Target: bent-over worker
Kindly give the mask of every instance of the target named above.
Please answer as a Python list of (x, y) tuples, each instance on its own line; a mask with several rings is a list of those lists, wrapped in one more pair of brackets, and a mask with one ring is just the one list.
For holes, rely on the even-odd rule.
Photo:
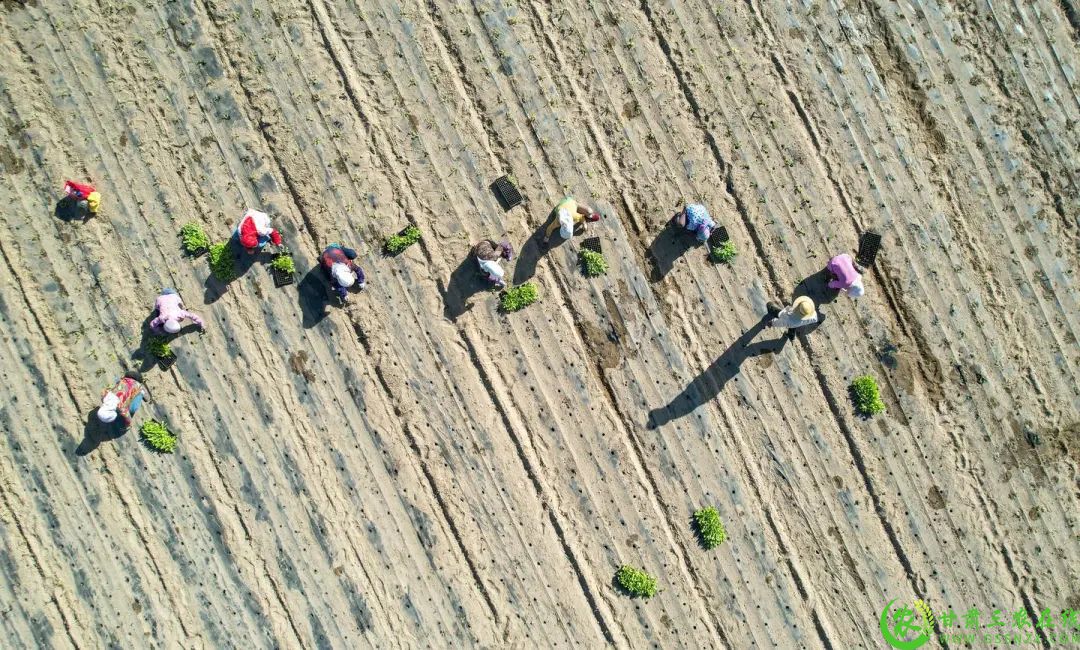
[(320, 264), (330, 280), (331, 287), (342, 302), (347, 298), (349, 288), (356, 284), (361, 291), (366, 285), (364, 272), (354, 261), (358, 253), (353, 249), (344, 247), (339, 244), (335, 243), (327, 247), (320, 256)]
[(105, 390), (102, 395), (102, 402), (97, 412), (97, 416), (100, 422), (107, 424), (111, 424), (119, 418), (124, 429), (131, 425), (131, 417), (142, 404), (144, 393), (144, 389), (141, 383), (141, 375), (134, 371), (129, 371), (112, 387)]
[(100, 205), (100, 193), (96, 191), (94, 187), (88, 184), (79, 183), (71, 180), (66, 180), (63, 189), (67, 198), (75, 202), (79, 209), (83, 210), (90, 215), (96, 215)]
[(862, 277), (849, 254), (843, 253), (830, 259), (827, 265), (827, 270), (831, 278), (828, 284), (828, 288), (838, 290), (853, 299), (860, 297), (864, 292)]
[(151, 331), (157, 334), (177, 334), (181, 328), (181, 322), (188, 318), (201, 329), (205, 329), (204, 322), (198, 315), (185, 309), (182, 299), (175, 289), (165, 287), (160, 295), (156, 298), (154, 311), (156, 315), (149, 325)]
[(244, 213), (235, 231), (233, 236), (250, 255), (271, 243), (279, 247), (282, 243), (281, 233), (272, 227), (269, 216), (263, 212), (248, 208)]
[(546, 227), (543, 244), (547, 245), (553, 233), (558, 229), (563, 239), (570, 239), (575, 234), (575, 230), (580, 223), (583, 232), (586, 227), (586, 222), (594, 222), (600, 220), (600, 214), (583, 204), (579, 204), (573, 197), (565, 197), (557, 206), (555, 210), (555, 217)]
[(716, 225), (705, 206), (700, 204), (687, 204), (683, 210), (675, 215), (674, 222), (679, 226), (695, 234), (697, 241), (702, 242), (707, 242), (712, 233), (713, 229)]
[(497, 244), (494, 240), (486, 239), (473, 246), (472, 252), (487, 280), (502, 288), (506, 286), (504, 278), (505, 272), (499, 263), (499, 259), (511, 260), (513, 256), (512, 246), (507, 239)]

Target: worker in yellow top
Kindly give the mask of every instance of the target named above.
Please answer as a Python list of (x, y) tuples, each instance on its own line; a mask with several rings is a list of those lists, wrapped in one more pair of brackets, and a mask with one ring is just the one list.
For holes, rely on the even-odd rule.
[(554, 219), (547, 225), (542, 243), (546, 246), (554, 232), (558, 229), (563, 239), (570, 239), (575, 233), (575, 229), (580, 223), (584, 232), (585, 222), (594, 222), (600, 220), (600, 214), (594, 211), (590, 207), (578, 203), (573, 197), (566, 197), (559, 203), (554, 212)]

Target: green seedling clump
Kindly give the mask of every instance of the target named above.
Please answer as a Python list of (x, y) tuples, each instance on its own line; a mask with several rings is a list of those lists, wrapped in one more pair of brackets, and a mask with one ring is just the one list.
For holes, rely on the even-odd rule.
[(715, 261), (726, 264), (730, 264), (737, 255), (737, 251), (734, 244), (730, 239), (724, 242), (719, 246), (710, 248), (710, 258)]
[(389, 237), (385, 242), (384, 247), (385, 251), (390, 254), (396, 254), (420, 240), (421, 236), (420, 230), (414, 226), (407, 226), (402, 233)]
[(214, 278), (222, 282), (228, 282), (235, 278), (235, 272), (234, 261), (227, 241), (211, 245), (209, 248), (209, 261), (211, 272)]
[(500, 307), (505, 312), (512, 312), (517, 311), (537, 301), (539, 297), (537, 286), (533, 282), (528, 282), (518, 286), (509, 289), (502, 293)]
[(655, 578), (642, 571), (628, 565), (623, 565), (618, 570), (616, 574), (616, 580), (620, 586), (633, 596), (637, 597), (650, 598), (656, 594), (657, 590), (657, 582)]
[(191, 255), (195, 254), (210, 247), (210, 242), (209, 238), (201, 226), (196, 223), (193, 222), (183, 225), (180, 231), (183, 250)]
[(177, 438), (175, 434), (170, 431), (166, 423), (154, 420), (148, 420), (141, 425), (140, 430), (141, 438), (146, 445), (151, 449), (160, 453), (172, 453), (175, 449)]
[(594, 251), (587, 249), (581, 249), (579, 255), (586, 276), (591, 277), (595, 277), (606, 273), (608, 269), (608, 265), (603, 255)]
[(876, 380), (872, 377), (868, 375), (856, 378), (852, 383), (851, 386), (856, 409), (861, 415), (871, 416), (885, 411), (885, 404), (881, 399), (878, 386)]
[(723, 543), (727, 538), (726, 532), (718, 513), (714, 507), (709, 506), (695, 512), (693, 516), (695, 522), (702, 540), (706, 548), (711, 549)]
[(149, 351), (156, 357), (162, 359), (172, 358), (173, 354), (170, 344), (166, 338), (156, 336), (150, 338), (148, 342)]
[(295, 274), (296, 270), (294, 261), (291, 255), (280, 255), (271, 260), (270, 267), (278, 271), (290, 275)]

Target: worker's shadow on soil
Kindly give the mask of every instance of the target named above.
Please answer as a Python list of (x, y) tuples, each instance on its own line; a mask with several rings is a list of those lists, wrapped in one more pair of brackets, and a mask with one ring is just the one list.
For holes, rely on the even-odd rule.
[(157, 315), (157, 311), (153, 309), (143, 322), (141, 331), (142, 335), (138, 348), (131, 353), (131, 358), (139, 363), (138, 372), (145, 372), (161, 361), (149, 349), (150, 340), (156, 337), (160, 337), (170, 344), (176, 339), (190, 332), (197, 332), (201, 334), (205, 331), (193, 322), (185, 325), (175, 334), (162, 333), (156, 334), (150, 329), (150, 324)]
[(827, 269), (823, 269), (803, 279), (796, 287), (793, 295), (797, 297), (804, 295), (809, 296), (814, 302), (817, 307), (831, 303), (841, 294), (838, 290), (828, 288), (828, 283), (831, 279)]
[(234, 277), (227, 282), (223, 282), (214, 277), (212, 272), (204, 283), (204, 304), (212, 304), (222, 297), (228, 290), (228, 285), (239, 280), (257, 261), (269, 259), (273, 256), (264, 249), (253, 254), (249, 254), (237, 244), (230, 240), (229, 247), (230, 253), (233, 257)]
[(474, 295), (490, 289), (492, 285), (482, 275), (475, 257), (470, 253), (452, 273), (445, 288), (440, 280), (438, 286), (444, 302), (444, 317), (454, 322), (465, 313), (473, 308), (474, 304), (468, 302)]
[[(563, 244), (566, 240), (556, 231), (547, 246), (542, 243), (547, 226), (556, 217), (554, 209), (548, 217), (523, 245), (514, 262), (514, 270), (512, 284), (515, 286), (523, 283), (534, 277), (539, 260), (546, 254)], [(581, 234), (585, 232), (581, 223), (575, 229), (575, 235)]]
[(703, 372), (698, 376), (677, 396), (667, 405), (650, 411), (647, 424), (648, 428), (653, 429), (689, 414), (700, 406), (717, 397), (727, 382), (738, 374), (741, 366), (747, 359), (769, 353), (777, 353), (782, 350), (788, 339), (784, 336), (772, 340), (750, 343), (765, 328), (774, 315), (765, 315), (751, 328), (744, 333)]
[(661, 281), (673, 269), (675, 262), (689, 250), (699, 244), (692, 233), (676, 226), (670, 219), (665, 224), (663, 230), (657, 235), (649, 246), (646, 254), (650, 265), (650, 282), (655, 283)]
[(316, 266), (308, 271), (301, 280), (298, 286), (298, 297), (305, 329), (313, 327), (320, 323), (329, 313), (328, 307), (332, 304), (338, 304), (338, 298), (332, 294), (330, 285), (321, 266)]
[(64, 197), (59, 200), (55, 207), (54, 213), (56, 217), (64, 221), (80, 221), (84, 222), (88, 221), (92, 216), (90, 212), (79, 207), (78, 202), (68, 197)]
[(96, 450), (101, 443), (114, 440), (126, 434), (129, 429), (120, 425), (118, 421), (107, 424), (101, 422), (97, 416), (97, 408), (89, 414), (84, 430), (84, 438), (75, 450), (76, 456), (85, 456)]

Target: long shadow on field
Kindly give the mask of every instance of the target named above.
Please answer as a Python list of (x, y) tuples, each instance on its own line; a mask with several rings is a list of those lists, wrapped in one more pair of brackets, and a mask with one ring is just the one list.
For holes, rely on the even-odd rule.
[(303, 317), (303, 328), (310, 328), (320, 323), (329, 313), (328, 308), (332, 302), (337, 303), (337, 297), (332, 295), (330, 285), (321, 266), (317, 265), (305, 274), (298, 285), (298, 297)]
[[(535, 275), (536, 267), (541, 257), (566, 242), (557, 232), (553, 235), (549, 245), (545, 247), (542, 243), (547, 225), (551, 220), (557, 218), (554, 209), (548, 217), (530, 237), (522, 247), (515, 260), (512, 285), (516, 286), (529, 280)], [(580, 233), (581, 229), (575, 229), (575, 234)]]
[(474, 304), (468, 302), (471, 297), (490, 288), (491, 284), (482, 276), (476, 258), (470, 253), (451, 274), (445, 288), (439, 280), (439, 290), (444, 302), (444, 317), (454, 322), (462, 315), (473, 308)]
[(838, 290), (830, 289), (827, 285), (830, 280), (827, 269), (824, 268), (802, 280), (796, 287), (793, 296), (808, 295), (819, 308), (834, 301), (840, 294)]
[(729, 380), (737, 375), (743, 362), (749, 358), (769, 353), (779, 353), (787, 342), (787, 337), (755, 343), (750, 343), (766, 326), (772, 315), (766, 315), (742, 335), (701, 374), (697, 377), (677, 396), (667, 405), (650, 411), (647, 426), (652, 429), (689, 414), (694, 410), (717, 396)]
[(127, 433), (129, 429), (120, 425), (118, 420), (109, 424), (102, 423), (97, 416), (97, 407), (88, 416), (84, 431), (84, 438), (75, 450), (75, 454), (79, 456), (85, 456), (95, 451), (101, 443), (117, 439)]
[[(204, 304), (212, 304), (227, 292), (228, 285), (242, 277), (256, 261), (271, 254), (265, 251), (258, 251), (252, 254), (246, 252), (235, 239), (229, 239), (229, 253), (233, 256), (234, 277), (227, 282), (223, 282), (214, 277), (211, 272), (204, 284)], [(208, 264), (209, 256), (205, 256)]]
[(647, 249), (647, 258), (651, 267), (649, 276), (650, 282), (655, 283), (660, 281), (673, 269), (675, 262), (691, 248), (698, 244), (697, 240), (692, 233), (676, 226), (670, 219), (665, 223), (662, 231), (658, 233)]

